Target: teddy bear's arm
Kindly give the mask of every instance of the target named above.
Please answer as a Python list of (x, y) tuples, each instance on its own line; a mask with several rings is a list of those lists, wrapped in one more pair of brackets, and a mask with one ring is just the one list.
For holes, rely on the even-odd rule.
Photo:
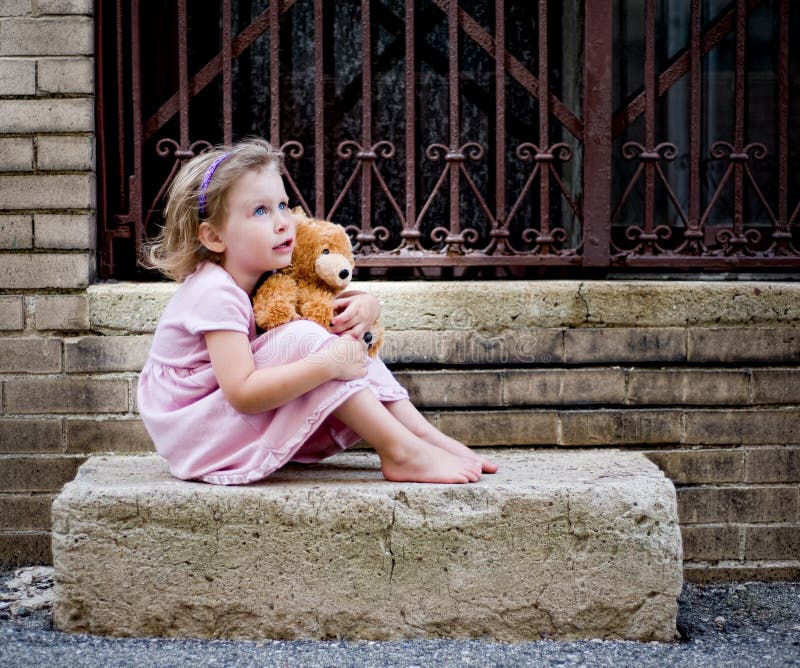
[(334, 296), (329, 293), (311, 286), (300, 286), (299, 291), (300, 313), (302, 317), (313, 321), (330, 330), (333, 317), (333, 304)]
[(265, 330), (293, 321), (299, 317), (296, 310), (296, 306), (298, 298), (298, 287), (294, 279), (283, 274), (278, 273), (272, 275), (259, 287), (253, 300), (253, 306), (256, 323)]

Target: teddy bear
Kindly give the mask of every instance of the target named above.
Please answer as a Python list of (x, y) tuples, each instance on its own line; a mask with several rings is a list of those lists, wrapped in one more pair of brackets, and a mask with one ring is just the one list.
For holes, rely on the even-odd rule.
[[(256, 322), (261, 329), (267, 330), (300, 318), (311, 320), (330, 330), (334, 314), (333, 301), (351, 281), (355, 263), (350, 240), (343, 227), (331, 222), (310, 218), (299, 208), (294, 209), (296, 236), (290, 265), (268, 277), (256, 290), (253, 300), (253, 305)], [(370, 357), (376, 357), (384, 339), (383, 329), (376, 320), (371, 330), (365, 333), (363, 338), (368, 347)]]

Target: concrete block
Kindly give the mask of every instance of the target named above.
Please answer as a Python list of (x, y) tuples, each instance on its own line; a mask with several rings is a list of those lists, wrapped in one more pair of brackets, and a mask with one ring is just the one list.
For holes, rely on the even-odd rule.
[(94, 250), (96, 245), (96, 229), (95, 216), (91, 214), (43, 214), (37, 213), (34, 217), (34, 239), (35, 247), (47, 249), (85, 249)]
[(115, 420), (111, 419), (97, 420), (77, 420), (67, 419), (65, 423), (66, 440), (68, 453), (129, 452), (154, 452), (154, 446), (141, 420)]
[(681, 441), (681, 415), (678, 410), (622, 410), (564, 411), (559, 414), (561, 428), (558, 443), (562, 445), (624, 445), (675, 444)]
[(0, 498), (0, 530), (6, 531), (11, 530), (19, 531), (28, 530), (50, 530), (51, 505), (55, 495), (51, 494), (2, 494)]
[(665, 450), (650, 451), (645, 454), (675, 483), (686, 484), (740, 482), (744, 480), (745, 474), (745, 460), (746, 452), (742, 449), (714, 449), (710, 450)]
[(628, 400), (633, 404), (690, 405), (726, 404), (740, 405), (749, 403), (750, 374), (748, 370), (674, 370), (660, 369), (656, 370), (632, 369), (628, 376)]
[(94, 50), (94, 24), (91, 18), (79, 16), (61, 17), (55, 18), (0, 18), (0, 56), (9, 55), (13, 56), (24, 55), (33, 56), (56, 55), (92, 55)]
[(45, 564), (51, 562), (51, 540), (49, 531), (42, 532), (8, 533), (0, 533), (0, 566), (9, 569), (32, 564)]
[(37, 147), (37, 165), (39, 170), (93, 170), (95, 166), (94, 157), (94, 141), (92, 137), (83, 135), (71, 136), (46, 135), (38, 137), (36, 141)]
[(735, 525), (723, 525), (703, 525), (682, 527), (683, 547), (684, 562), (695, 561), (708, 561), (733, 560), (741, 558), (740, 547), (740, 528)]
[(81, 378), (56, 378), (29, 380), (7, 380), (5, 384), (6, 394), (6, 409), (8, 413), (21, 415), (45, 413), (122, 413), (128, 411), (128, 382), (124, 379)]
[(33, 220), (31, 215), (0, 215), (0, 248), (12, 250), (27, 249), (32, 247), (33, 233)]
[(94, 8), (94, 4), (93, 0), (36, 0), (36, 11), (37, 15), (67, 15), (72, 14), (93, 15)]
[(584, 363), (629, 363), (656, 362), (684, 362), (686, 358), (685, 330), (676, 328), (626, 328), (604, 329), (585, 328), (566, 330), (564, 339), (565, 353), (565, 362), (569, 364)]
[(163, 310), (178, 286), (175, 282), (162, 282), (145, 285), (138, 283), (101, 284), (90, 285), (87, 291), (90, 307), (90, 322), (93, 330), (105, 333), (152, 333)]
[(0, 330), (5, 331), (13, 331), (22, 330), (24, 326), (24, 319), (23, 298), (19, 296), (0, 296)]
[(503, 404), (507, 406), (524, 405), (564, 405), (623, 404), (625, 395), (625, 371), (619, 368), (589, 368), (587, 369), (510, 369), (503, 372)]
[(140, 371), (147, 359), (152, 337), (146, 336), (92, 336), (65, 340), (65, 370), (70, 373), (89, 372)]
[(0, 175), (0, 209), (91, 209), (95, 207), (94, 174), (51, 175)]
[(672, 484), (651, 464), (636, 453), (504, 451), (496, 454), (501, 471), (469, 486), (389, 483), (382, 479), (375, 454), (349, 452), (313, 467), (289, 467), (259, 485), (223, 487), (173, 480), (160, 457), (93, 457), (57, 498), (53, 505), (54, 623), (60, 630), (130, 636), (393, 639), (431, 637), (479, 637), (511, 642), (539, 638), (625, 638), (641, 640), (670, 640), (675, 637), (676, 599), (681, 589), (681, 548)]
[(3, 457), (3, 475), (0, 481), (0, 492), (59, 492), (64, 484), (73, 479), (81, 463), (86, 459), (82, 457), (42, 455), (30, 455), (32, 456), (9, 457)]
[(746, 482), (761, 483), (800, 482), (800, 447), (776, 447), (776, 448), (751, 449), (747, 451), (746, 476)]
[(94, 93), (95, 76), (93, 59), (89, 57), (76, 57), (74, 58), (48, 58), (39, 60), (37, 68), (37, 93), (42, 94), (90, 94)]
[(17, 254), (0, 254), (0, 262), (8, 272), (3, 278), (4, 289), (71, 288), (85, 288), (89, 283), (93, 270), (92, 256), (87, 253), (61, 254), (38, 253), (29, 255)]
[(60, 339), (27, 337), (23, 338), (0, 338), (0, 373), (53, 373), (60, 372), (62, 368), (61, 352), (62, 348)]
[(558, 439), (558, 416), (555, 411), (539, 410), (506, 410), (495, 411), (484, 410), (425, 413), (429, 420), (441, 430), (460, 441), (472, 446), (543, 445), (555, 445)]
[(94, 132), (94, 114), (93, 97), (79, 98), (21, 99), (0, 99), (0, 127), (3, 133), (77, 132)]
[(502, 406), (502, 374), (496, 371), (462, 370), (416, 371), (395, 372), (395, 377), (409, 392), (412, 402), (419, 408), (471, 407), (475, 406), (488, 408)]
[[(0, 171), (5, 172), (33, 172), (33, 142), (31, 138), (25, 137), (5, 137), (0, 139)], [(2, 61), (0, 61), (0, 86), (2, 86)]]
[(800, 409), (792, 408), (779, 410), (760, 409), (700, 410), (685, 411), (685, 444), (745, 444), (749, 445), (800, 444)]
[(751, 371), (752, 377), (752, 404), (797, 404), (800, 400), (800, 368), (756, 368)]
[(727, 523), (792, 522), (798, 520), (798, 495), (796, 486), (781, 485), (767, 486), (739, 485), (722, 487), (702, 486), (678, 488), (678, 506), (681, 525), (692, 524)]
[(8, 96), (21, 95), (34, 95), (36, 92), (36, 63), (33, 59), (10, 58), (0, 58), (0, 95)]
[(23, 419), (5, 418), (0, 420), (0, 454), (61, 452), (63, 448), (62, 443), (62, 428), (61, 419)]
[(800, 562), (795, 562), (791, 565), (778, 565), (744, 562), (739, 564), (728, 561), (721, 564), (687, 565), (684, 569), (684, 576), (687, 582), (698, 584), (727, 584), (733, 582), (791, 582), (800, 581)]
[(800, 523), (785, 525), (745, 526), (745, 552), (744, 559), (749, 560), (772, 561), (787, 561), (800, 559)]
[(34, 319), (36, 330), (80, 331), (89, 329), (88, 298), (84, 295), (37, 295), (34, 299), (35, 306)]
[(688, 330), (687, 354), (689, 363), (722, 363), (726, 364), (759, 362), (760, 363), (797, 363), (800, 358), (800, 327), (775, 327), (766, 328), (752, 327), (745, 328), (693, 328)]
[(0, 5), (0, 16), (30, 16), (32, 13), (32, 4), (31, 0), (4, 0)]

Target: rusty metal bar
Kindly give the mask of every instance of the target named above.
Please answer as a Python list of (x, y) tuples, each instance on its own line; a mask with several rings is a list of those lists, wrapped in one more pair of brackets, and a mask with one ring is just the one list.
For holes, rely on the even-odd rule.
[[(737, 0), (736, 11), (736, 53), (735, 76), (735, 101), (734, 105), (735, 121), (734, 147), (737, 154), (741, 154), (744, 148), (745, 78), (746, 20), (746, 13), (745, 0)], [(744, 183), (743, 162), (738, 159), (734, 163), (734, 213), (733, 230), (734, 236), (731, 240), (732, 245), (743, 247), (746, 242), (744, 235), (744, 216), (743, 189)], [(732, 161), (734, 156), (730, 155)]]
[(116, 79), (117, 93), (117, 124), (119, 157), (121, 168), (119, 175), (119, 191), (120, 203), (124, 203), (126, 196), (125, 171), (126, 149), (125, 141), (126, 131), (125, 117), (126, 113), (125, 102), (125, 63), (123, 57), (125, 47), (123, 43), (123, 15), (122, 0), (116, 0), (116, 7), (116, 67), (117, 75)]
[(549, 72), (547, 16), (547, 0), (539, 0), (538, 7), (538, 75), (540, 95), (538, 99), (539, 115), (539, 154), (535, 159), (541, 160), (539, 177), (540, 181), (539, 213), (540, 223), (539, 234), (536, 241), (546, 255), (550, 250), (549, 236), (550, 228), (550, 163), (544, 156), (549, 154), (550, 141), (549, 132), (550, 109), (548, 101), (549, 85)]
[(689, 179), (689, 226), (685, 233), (685, 238), (695, 245), (694, 252), (701, 250), (699, 246), (703, 233), (699, 226), (701, 212), (700, 139), (700, 124), (702, 105), (702, 84), (701, 80), (702, 62), (701, 43), (702, 21), (700, 0), (692, 0), (690, 12), (690, 61), (691, 65), (689, 93), (690, 116)]
[(789, 232), (788, 209), (788, 180), (789, 164), (788, 145), (789, 127), (789, 28), (789, 15), (788, 0), (780, 0), (779, 13), (778, 97), (778, 227), (773, 234), (779, 246), (779, 251), (786, 252), (782, 246), (786, 240), (792, 238)]
[(372, 126), (373, 122), (372, 107), (372, 41), (370, 0), (361, 0), (362, 15), (361, 25), (362, 65), (362, 152), (360, 158), (362, 162), (361, 175), (361, 233), (357, 236), (363, 247), (369, 249), (374, 241), (374, 236), (371, 232), (372, 214), (372, 168), (375, 158), (373, 148)]
[(179, 90), (179, 146), (182, 151), (188, 149), (190, 141), (189, 136), (189, 87), (188, 64), (188, 26), (187, 5), (186, 0), (178, 0), (177, 34), (178, 48), (178, 66), (179, 74), (178, 78)]
[(406, 0), (405, 7), (405, 109), (406, 123), (405, 144), (406, 162), (405, 179), (406, 185), (405, 208), (405, 222), (401, 234), (405, 248), (419, 249), (419, 242), (420, 234), (416, 218), (416, 180), (417, 162), (416, 155), (417, 151), (416, 140), (416, 68), (415, 37), (416, 15), (415, 0)]
[(505, 169), (506, 157), (506, 118), (505, 59), (506, 55), (505, 46), (505, 23), (504, 0), (495, 0), (495, 34), (494, 49), (495, 67), (496, 111), (495, 134), (495, 215), (498, 225), (502, 226), (506, 213), (506, 173)]
[(279, 48), (280, 36), (280, 28), (279, 23), (280, 13), (279, 0), (270, 0), (269, 10), (269, 53), (270, 101), (270, 143), (275, 147), (279, 147), (281, 143), (280, 138), (280, 54)]
[(450, 0), (448, 7), (448, 53), (449, 61), (448, 76), (449, 98), (449, 150), (450, 154), (449, 159), (450, 172), (449, 189), (450, 209), (449, 213), (450, 225), (450, 238), (445, 241), (449, 243), (457, 243), (459, 230), (460, 197), (458, 165), (464, 160), (459, 151), (460, 125), (459, 57), (458, 4), (457, 0)]
[(585, 0), (584, 56), (584, 154), (583, 177), (584, 187), (583, 265), (589, 267), (608, 266), (610, 258), (612, 107), (612, 0)]
[(133, 158), (133, 175), (129, 178), (128, 222), (133, 222), (133, 232), (136, 257), (140, 256), (146, 232), (144, 228), (142, 211), (143, 207), (142, 198), (143, 164), (143, 132), (141, 98), (142, 83), (141, 78), (141, 64), (140, 47), (141, 43), (140, 24), (139, 0), (131, 0), (131, 95), (133, 138), (132, 154)]
[(232, 11), (231, 0), (222, 0), (222, 12), (221, 21), (222, 25), (221, 36), (222, 47), (223, 101), (223, 139), (226, 144), (230, 144), (233, 136), (232, 123), (232, 64), (233, 60), (232, 53)]
[(322, 0), (314, 0), (314, 53), (315, 73), (314, 90), (315, 96), (314, 119), (314, 156), (315, 216), (322, 219), (325, 215), (325, 114), (324, 65), (323, 4)]
[(655, 240), (654, 228), (655, 206), (655, 163), (651, 156), (655, 154), (654, 148), (656, 144), (655, 132), (656, 98), (655, 34), (655, 13), (654, 0), (646, 0), (645, 11), (645, 66), (644, 81), (646, 106), (645, 111), (645, 144), (647, 151), (647, 160), (643, 152), (639, 158), (645, 161), (644, 165), (645, 189), (644, 216), (644, 234), (639, 237), (644, 240), (644, 254), (652, 254), (653, 246), (651, 239)]

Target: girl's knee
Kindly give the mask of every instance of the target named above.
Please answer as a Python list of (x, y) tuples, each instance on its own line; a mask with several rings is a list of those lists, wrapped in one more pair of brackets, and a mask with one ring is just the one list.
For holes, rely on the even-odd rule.
[(314, 322), (306, 320), (297, 320), (264, 333), (253, 342), (253, 355), (257, 367), (272, 366), (289, 363), (303, 358), (318, 349), (334, 336), (327, 330)]

